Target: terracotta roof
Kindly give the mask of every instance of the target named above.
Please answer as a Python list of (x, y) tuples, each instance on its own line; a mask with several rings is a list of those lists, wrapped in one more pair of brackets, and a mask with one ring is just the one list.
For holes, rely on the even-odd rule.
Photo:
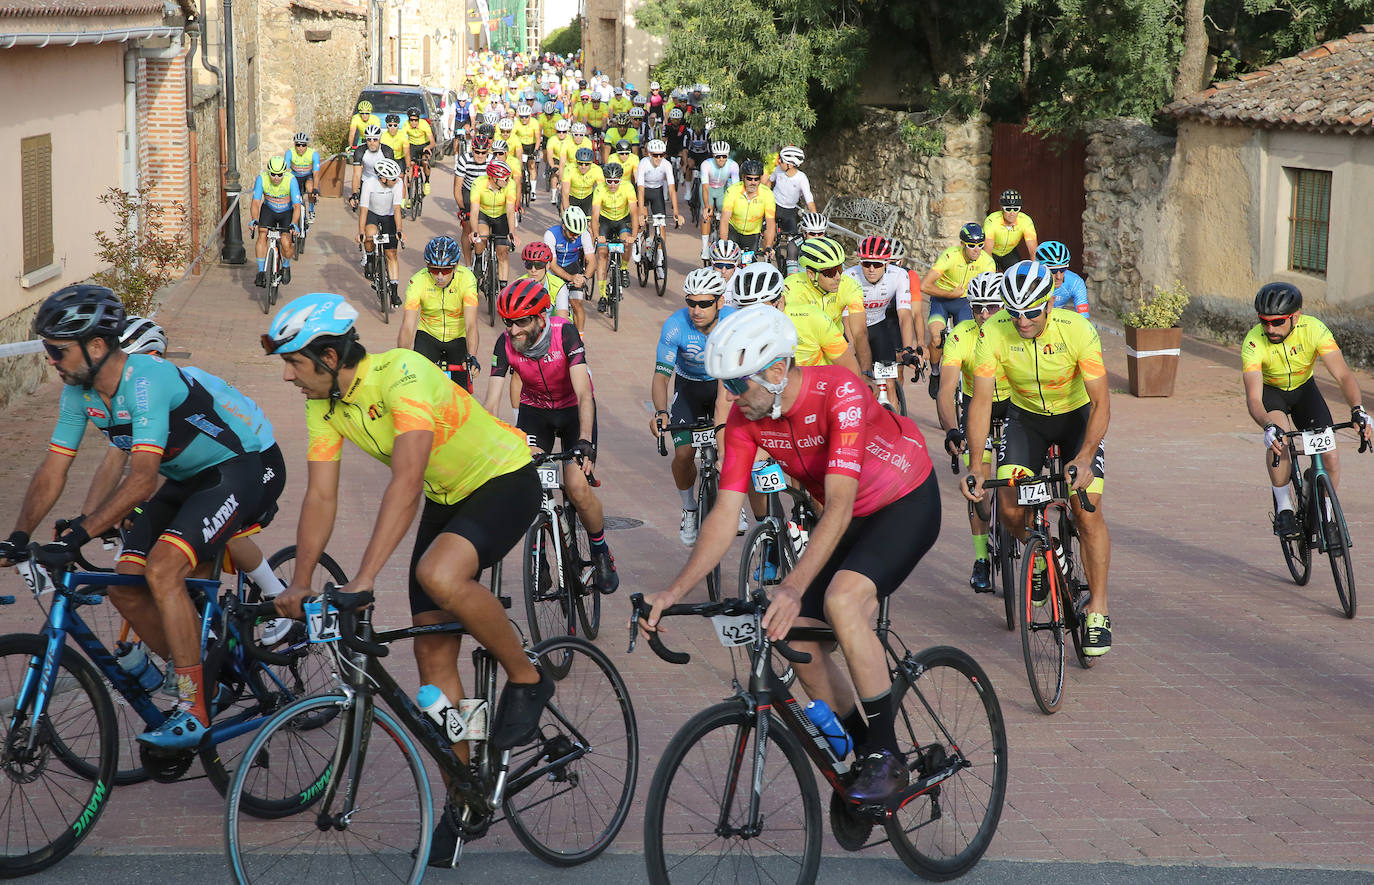
[(363, 5), (352, 0), (291, 0), (291, 5), (309, 11), (321, 14), (334, 14), (352, 16), (365, 16), (366, 10)]
[(1222, 125), (1374, 134), (1374, 25), (1364, 25), (1361, 31), (1326, 43), (1177, 101), (1165, 107), (1163, 111), (1179, 119), (1195, 120)]
[(0, 17), (14, 17), (103, 16), (161, 14), (165, 5), (163, 0), (0, 0)]

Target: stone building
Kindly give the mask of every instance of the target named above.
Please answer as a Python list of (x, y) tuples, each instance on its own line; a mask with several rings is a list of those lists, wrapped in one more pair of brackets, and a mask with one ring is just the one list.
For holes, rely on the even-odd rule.
[(388, 0), (375, 5), (381, 10), (376, 19), (381, 30), (382, 46), (379, 66), (373, 77), (378, 81), (416, 84), (455, 90), (462, 84), (466, 59), (465, 44), (466, 3), (462, 0), (408, 0), (402, 3)]
[(588, 72), (597, 69), (609, 74), (613, 79), (633, 83), (645, 93), (654, 67), (662, 57), (664, 41), (637, 27), (633, 12), (646, 0), (583, 0), (581, 16), (582, 28), (583, 69)]

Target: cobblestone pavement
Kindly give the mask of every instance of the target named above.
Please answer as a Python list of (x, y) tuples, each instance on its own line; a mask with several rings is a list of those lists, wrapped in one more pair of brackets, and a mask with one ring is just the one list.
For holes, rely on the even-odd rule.
[[(972, 560), (963, 504), (943, 456), (936, 459), (944, 503), (944, 534), (893, 602), (894, 624), (912, 647), (952, 643), (970, 651), (988, 670), (1007, 718), (1011, 774), (1006, 808), (989, 859), (1343, 868), (1349, 880), (1374, 867), (1374, 617), (1342, 618), (1329, 571), (1320, 559), (1306, 588), (1289, 581), (1269, 523), (1270, 500), (1256, 430), (1244, 411), (1236, 352), (1189, 338), (1172, 399), (1135, 399), (1125, 393), (1125, 343), (1108, 329), (1102, 336), (1113, 391), (1105, 511), (1113, 541), (1111, 593), (1115, 648), (1092, 672), (1070, 666), (1063, 709), (1051, 718), (1037, 712), (1026, 683), (1018, 636), (1003, 629), (1000, 599), (973, 596), (966, 583)], [(643, 797), (665, 742), (690, 714), (728, 694), (729, 662), (704, 625), (678, 623), (677, 643), (695, 654), (690, 668), (672, 668), (644, 650), (625, 655), (627, 592), (661, 589), (687, 558), (677, 538), (678, 498), (647, 431), (649, 382), (658, 327), (680, 303), (680, 280), (698, 262), (699, 237), (687, 228), (669, 234), (672, 280), (667, 298), (632, 285), (618, 334), (592, 312), (586, 337), (599, 400), (602, 496), (608, 514), (643, 520), (641, 527), (610, 533), (623, 588), (606, 602), (600, 644), (626, 676), (639, 712), (643, 753), (637, 806), (612, 852), (640, 852)], [(251, 259), (243, 268), (215, 267), (174, 289), (158, 316), (171, 335), (171, 351), (236, 383), (269, 412), (291, 470), (278, 521), (265, 533), (264, 550), (290, 544), (304, 484), (304, 421), (300, 394), (280, 379), (280, 362), (261, 356), (256, 338), (265, 326)], [(221, 842), (223, 805), (205, 780), (122, 788), (78, 855), (216, 852)], [(384, 325), (357, 266), (352, 217), (335, 201), (324, 201), (314, 233), (284, 298), (320, 289), (345, 293), (360, 310), (362, 340), (376, 352), (394, 346), (398, 321)], [(10, 455), (0, 467), (0, 509), (15, 511), (54, 421), (57, 380), (14, 405), (0, 438)], [(349, 446), (344, 465), (350, 499), (340, 511), (330, 550), (346, 569), (355, 568), (388, 473)], [(1353, 445), (1343, 445), (1343, 497), (1354, 537), (1357, 574), (1373, 565), (1374, 524), (1364, 495), (1374, 474), (1374, 458), (1356, 457)], [(423, 222), (408, 226), (403, 278), (418, 269), (424, 239), (453, 229), (450, 177), (440, 173)], [(402, 554), (380, 579), (379, 622), (396, 626), (407, 618)], [(56, 516), (76, 513), (101, 447), (89, 438)], [(907, 387), (915, 418), (934, 447), (942, 437), (923, 385)], [(38, 610), (29, 600), (1, 610), (6, 632), (35, 629)], [(498, 827), (476, 847), (468, 870), (480, 869), (480, 852), (519, 851), (507, 827)], [(546, 204), (526, 218), (522, 242), (551, 218)], [(864, 853), (901, 875), (901, 866), (886, 846)], [(1339, 392), (1324, 384), (1335, 415), (1345, 414)], [(17, 576), (2, 577), (0, 593), (23, 590)], [(408, 655), (389, 659), (415, 682)], [(481, 351), (490, 354), (493, 331), (483, 325)], [(738, 548), (724, 568), (733, 575)], [(829, 840), (826, 853), (846, 856)]]

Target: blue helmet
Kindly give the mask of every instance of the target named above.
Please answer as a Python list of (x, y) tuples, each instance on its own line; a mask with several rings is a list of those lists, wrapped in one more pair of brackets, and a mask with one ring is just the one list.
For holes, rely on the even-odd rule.
[(451, 236), (441, 235), (431, 239), (425, 248), (423, 256), (427, 265), (439, 267), (446, 267), (455, 266), (461, 258), (461, 250), (459, 244)]
[(1058, 241), (1046, 241), (1038, 246), (1035, 255), (1035, 260), (1047, 265), (1052, 269), (1059, 269), (1066, 268), (1070, 261), (1070, 252), (1066, 245)]
[(283, 354), (299, 352), (317, 338), (328, 336), (344, 336), (353, 331), (358, 311), (346, 302), (343, 296), (331, 293), (311, 293), (294, 299), (283, 306), (273, 320), (267, 333), (260, 337), (266, 354)]
[(965, 223), (961, 229), (959, 235), (961, 242), (967, 245), (977, 245), (983, 243), (986, 238), (983, 229), (980, 224), (975, 222)]

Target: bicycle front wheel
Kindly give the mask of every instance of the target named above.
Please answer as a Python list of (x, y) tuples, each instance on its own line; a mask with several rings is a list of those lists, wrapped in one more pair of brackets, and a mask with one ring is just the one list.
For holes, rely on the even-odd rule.
[[(655, 885), (674, 883), (712, 883), (750, 885), (769, 883), (815, 883), (821, 853), (821, 808), (814, 775), (799, 740), (775, 717), (768, 725), (766, 750), (760, 759), (754, 752), (755, 714), (739, 701), (728, 701), (705, 709), (688, 721), (669, 742), (653, 778), (647, 801), (644, 837), (649, 881)], [(763, 767), (758, 798), (758, 816), (752, 823), (748, 818), (757, 764)]]
[(765, 589), (780, 582), (789, 569), (781, 547), (781, 541), (774, 523), (770, 518), (753, 525), (744, 542), (739, 571), (738, 594), (741, 599), (750, 599), (755, 591)]
[(515, 834), (527, 850), (547, 863), (562, 866), (577, 865), (599, 856), (614, 840), (628, 817), (637, 783), (639, 752), (637, 723), (627, 687), (607, 654), (581, 638), (561, 637), (536, 645), (533, 650), (542, 658), (561, 655), (575, 663), (541, 716), (539, 741), (511, 752), (511, 785), (503, 806)]
[(963, 875), (978, 862), (994, 837), (1005, 799), (1008, 770), (1008, 747), (1003, 716), (992, 684), (980, 666), (966, 653), (954, 647), (935, 647), (905, 659), (893, 687), (899, 698), (898, 740), (914, 781), (942, 769), (957, 754), (966, 764), (949, 777), (907, 803), (887, 820), (886, 831), (899, 857), (915, 874), (930, 880), (947, 880)]
[(1047, 561), (1048, 551), (1042, 538), (1036, 537), (1027, 544), (1021, 564), (1020, 594), (1021, 634), (1024, 663), (1032, 692), (1038, 707), (1046, 714), (1056, 713), (1062, 700), (1064, 680), (1065, 652), (1064, 622), (1060, 607), (1060, 598), (1053, 585), (1047, 588), (1043, 602), (1037, 606), (1032, 595), (1038, 562), (1044, 569), (1041, 579), (1048, 585), (1054, 580), (1054, 571)]
[(667, 277), (667, 262), (666, 245), (660, 236), (655, 241), (655, 247), (653, 253), (653, 272), (655, 279), (655, 289), (658, 296), (663, 297), (666, 291)]
[[(696, 513), (698, 536), (706, 518), (710, 511), (714, 507), (716, 496), (716, 490), (714, 482), (709, 482), (703, 477), (699, 483), (698, 500), (698, 507)], [(707, 575), (706, 580), (709, 598), (712, 602), (721, 600), (721, 569), (718, 563)]]
[[(366, 718), (339, 693), (305, 699), (283, 710), (259, 731), (247, 749), (246, 759), (271, 758), (281, 763), (263, 767), (253, 764), (239, 766), (230, 787), (225, 832), (227, 853), (234, 882), (258, 885), (286, 885), (322, 881), (368, 885), (377, 882), (419, 883), (424, 875), (433, 825), (429, 781), (412, 738), (385, 709), (373, 707)], [(245, 794), (298, 805), (304, 812), (267, 822), (244, 809)], [(341, 771), (343, 781), (324, 806), (341, 741), (358, 752), (358, 769)], [(324, 728), (311, 724), (325, 718)], [(351, 765), (345, 752), (342, 765)]]
[(1316, 492), (1318, 513), (1321, 517), (1322, 531), (1326, 533), (1327, 551), (1339, 600), (1346, 618), (1354, 618), (1356, 611), (1356, 595), (1351, 557), (1349, 551), (1347, 526), (1337, 497), (1328, 475), (1323, 474), (1317, 477)]
[(574, 598), (576, 613), (582, 628), (582, 636), (589, 640), (595, 640), (599, 634), (601, 614), (601, 594), (593, 574), (584, 580), (582, 576), (593, 566), (589, 539), (578, 514), (569, 501), (568, 508), (570, 554), (569, 561), (574, 565), (577, 577)]
[[(1016, 630), (1017, 585), (1016, 573), (1016, 538), (1001, 524), (1000, 517), (995, 516), (997, 553), (998, 579), (1004, 603), (1006, 627), (1009, 631)], [(996, 501), (994, 497), (990, 505), (996, 514)]]
[(0, 783), (4, 788), (4, 801), (0, 808), (0, 829), (6, 834), (0, 849), (0, 879), (28, 875), (50, 867), (71, 853), (91, 830), (107, 803), (118, 759), (118, 727), (113, 706), (97, 671), (72, 648), (63, 646), (46, 711), (34, 722), (32, 696), (22, 708), (17, 707), (26, 678), (41, 666), (48, 642), (39, 635), (14, 634), (0, 637), (0, 702), (4, 707), (0, 722)]
[[(560, 566), (555, 538), (555, 527), (547, 512), (542, 511), (527, 531), (523, 550), (524, 570), (524, 590), (528, 626), (533, 644), (570, 633), (573, 616), (569, 608), (569, 595), (560, 574)], [(571, 656), (562, 649), (541, 658), (540, 663), (553, 679), (563, 679), (571, 665)]]

